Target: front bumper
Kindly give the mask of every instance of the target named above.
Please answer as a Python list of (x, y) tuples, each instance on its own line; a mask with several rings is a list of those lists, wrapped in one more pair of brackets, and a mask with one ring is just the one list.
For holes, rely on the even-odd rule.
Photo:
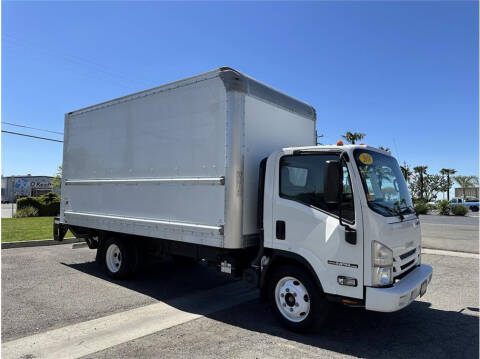
[(427, 287), (431, 280), (433, 271), (432, 266), (426, 265), (421, 265), (413, 270), (413, 271), (390, 287), (384, 288), (366, 287), (366, 295), (365, 308), (368, 310), (384, 312), (392, 312), (402, 309), (413, 301), (419, 296), (422, 284), (426, 282)]

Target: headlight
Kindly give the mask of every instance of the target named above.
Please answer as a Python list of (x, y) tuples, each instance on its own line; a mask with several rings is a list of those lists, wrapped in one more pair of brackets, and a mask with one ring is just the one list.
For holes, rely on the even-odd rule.
[(380, 243), (374, 240), (372, 243), (372, 282), (373, 286), (384, 286), (392, 284), (393, 280), (393, 253), (391, 249)]
[(376, 241), (373, 241), (372, 246), (372, 250), (373, 266), (376, 267), (385, 267), (392, 266), (393, 264), (393, 254), (392, 250), (380, 243)]

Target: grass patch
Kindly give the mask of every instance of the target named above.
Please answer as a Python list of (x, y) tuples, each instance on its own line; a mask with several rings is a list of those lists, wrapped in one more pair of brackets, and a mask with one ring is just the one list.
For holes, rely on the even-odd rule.
[[(10, 242), (47, 239), (53, 239), (53, 217), (30, 217), (28, 218), (2, 218), (1, 223), (1, 230), (2, 242)], [(65, 238), (73, 237), (72, 233), (68, 231)]]

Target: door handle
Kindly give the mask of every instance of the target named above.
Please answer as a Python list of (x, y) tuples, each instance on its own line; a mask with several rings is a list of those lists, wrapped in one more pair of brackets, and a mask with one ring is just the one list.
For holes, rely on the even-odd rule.
[(277, 220), (276, 223), (276, 239), (283, 240), (285, 240), (285, 221), (281, 221)]

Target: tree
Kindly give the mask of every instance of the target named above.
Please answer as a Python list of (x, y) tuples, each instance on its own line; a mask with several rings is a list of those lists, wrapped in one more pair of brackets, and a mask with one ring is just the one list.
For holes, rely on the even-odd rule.
[(62, 172), (62, 166), (58, 166), (57, 172), (55, 176), (52, 180), (52, 185), (53, 189), (59, 189), (61, 188)]
[(444, 168), (440, 170), (440, 172), (442, 176), (446, 176), (446, 179), (445, 188), (441, 191), (446, 192), (447, 192), (447, 201), (449, 201), (450, 200), (449, 195), (450, 189), (452, 186), (450, 176), (455, 174), (457, 170)]
[(352, 144), (355, 144), (357, 140), (359, 140), (363, 139), (366, 135), (367, 134), (361, 133), (347, 131), (344, 136), (343, 134), (342, 136), (345, 140)]
[(421, 180), (420, 176), (418, 176), (409, 184), (411, 193), (417, 198), (420, 198), (422, 201), (427, 202), (431, 201), (437, 198), (438, 193), (441, 192), (445, 185), (446, 180), (443, 176), (439, 175), (433, 175), (426, 173), (424, 173)]
[(378, 148), (381, 150), (388, 152), (391, 152), (390, 148), (388, 147), (379, 146)]
[(465, 189), (467, 188), (471, 188), (478, 184), (478, 177), (476, 176), (471, 175), (469, 176), (455, 176), (454, 179), (460, 186), (462, 188), (463, 196), (464, 201), (466, 198), (465, 193)]
[(417, 166), (413, 168), (414, 172), (418, 174), (418, 184), (419, 184), (418, 188), (418, 192), (419, 196), (418, 196), (422, 201), (424, 198), (425, 189), (424, 182), (424, 176), (426, 175), (428, 166)]
[(410, 170), (410, 166), (404, 161), (403, 165), (401, 166), (400, 167), (401, 170), (406, 182), (408, 183), (410, 180), (410, 176), (412, 175), (412, 171)]

